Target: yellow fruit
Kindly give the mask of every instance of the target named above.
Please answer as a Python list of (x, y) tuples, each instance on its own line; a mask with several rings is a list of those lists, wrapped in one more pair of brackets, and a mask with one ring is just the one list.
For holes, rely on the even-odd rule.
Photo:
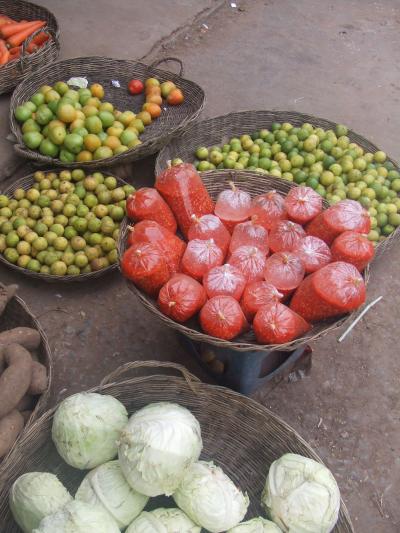
[(118, 121), (114, 121), (113, 125), (110, 127), (114, 127), (124, 129), (124, 124), (123, 126), (122, 122)]
[(118, 117), (118, 121), (120, 121), (124, 126), (128, 126), (131, 121), (135, 119), (136, 115), (131, 111), (125, 111)]
[(114, 136), (118, 138), (124, 130), (121, 128), (112, 126), (107, 129), (107, 134), (110, 136)]
[(100, 108), (101, 102), (98, 97), (92, 97), (87, 100), (86, 105), (90, 105), (95, 106), (98, 110), (99, 106)]
[(93, 158), (92, 153), (89, 151), (85, 150), (83, 151), (82, 151), (76, 156), (76, 160), (79, 162), (91, 161)]
[(49, 130), (50, 130), (55, 127), (60, 126), (64, 127), (65, 125), (64, 123), (59, 120), (55, 120), (57, 119), (50, 121), (48, 125)]
[(70, 125), (70, 129), (72, 132), (75, 128), (79, 128), (84, 127), (84, 119), (78, 118), (77, 119), (73, 121)]
[(42, 86), (39, 90), (39, 92), (45, 95), (48, 91), (52, 90), (52, 87), (48, 85), (46, 85)]
[(141, 120), (145, 126), (151, 124), (152, 120), (152, 118), (149, 112), (145, 111), (142, 111), (136, 115), (136, 118)]
[(96, 98), (103, 99), (104, 97), (104, 89), (101, 84), (96, 83), (92, 85), (91, 84), (90, 90), (93, 97), (98, 97)]
[(146, 79), (145, 84), (144, 84), (146, 88), (152, 86), (160, 86), (160, 83), (156, 78), (152, 77), (154, 78), (150, 78)]
[(86, 118), (84, 113), (80, 110), (76, 110), (76, 119), (82, 119), (84, 120)]
[(59, 120), (65, 123), (72, 123), (76, 118), (76, 114), (77, 112), (73, 105), (68, 103), (63, 103), (65, 104), (60, 104), (57, 110), (57, 116)]
[(109, 136), (104, 140), (103, 145), (104, 146), (106, 146), (110, 148), (114, 151), (116, 149), (120, 146), (121, 146), (121, 142), (117, 136)]
[(100, 104), (99, 111), (107, 111), (112, 112), (114, 111), (114, 107), (112, 103), (108, 102), (104, 102)]
[(86, 150), (90, 152), (95, 152), (101, 145), (101, 141), (99, 137), (97, 135), (93, 134), (88, 134), (84, 139), (83, 143)]
[(85, 117), (94, 116), (98, 114), (99, 110), (95, 106), (86, 104), (82, 109), (82, 111)]

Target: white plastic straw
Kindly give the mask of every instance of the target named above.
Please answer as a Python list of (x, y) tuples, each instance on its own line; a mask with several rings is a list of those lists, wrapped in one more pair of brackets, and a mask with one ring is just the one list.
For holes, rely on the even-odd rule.
[(341, 336), (338, 340), (339, 343), (343, 341), (345, 338), (351, 331), (366, 313), (384, 297), (380, 296), (366, 306), (359, 316), (354, 320)]

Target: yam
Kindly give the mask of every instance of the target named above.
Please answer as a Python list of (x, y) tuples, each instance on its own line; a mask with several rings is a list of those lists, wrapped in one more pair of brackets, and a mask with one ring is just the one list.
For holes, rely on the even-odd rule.
[(36, 330), (32, 328), (24, 327), (18, 327), (13, 329), (1, 332), (0, 335), (0, 345), (7, 346), (11, 344), (18, 344), (28, 350), (33, 350), (38, 348), (40, 344), (41, 340), (40, 333)]
[(29, 385), (28, 393), (33, 395), (37, 395), (42, 393), (46, 390), (47, 386), (47, 370), (45, 366), (38, 362), (32, 360), (32, 377), (30, 387)]
[(19, 286), (15, 285), (11, 285), (7, 286), (0, 284), (0, 316), (1, 316), (5, 309), (7, 304), (14, 296)]
[(2, 458), (9, 452), (18, 436), (22, 430), (24, 426), (24, 419), (22, 415), (16, 410), (12, 410), (9, 414), (4, 417), (0, 419), (0, 458)]
[(26, 411), (21, 411), (20, 413), (22, 416), (24, 420), (24, 425), (26, 425), (31, 415), (32, 415), (32, 411), (28, 410), (24, 410)]
[(33, 396), (29, 394), (25, 394), (19, 402), (16, 407), (17, 410), (21, 412), (24, 411), (29, 410), (33, 410), (36, 404), (37, 399), (33, 397)]
[(29, 352), (23, 347), (17, 344), (13, 344), (5, 347), (4, 352), (4, 357), (7, 367), (0, 377), (0, 419), (14, 409), (26, 393), (31, 383), (32, 377), (32, 368), (33, 362)]

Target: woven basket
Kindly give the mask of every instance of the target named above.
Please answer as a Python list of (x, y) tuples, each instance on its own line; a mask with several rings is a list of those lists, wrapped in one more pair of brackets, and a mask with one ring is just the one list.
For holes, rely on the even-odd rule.
[[(50, 11), (43, 7), (23, 0), (0, 0), (0, 13), (7, 15), (16, 20), (36, 20), (38, 19), (47, 21), (47, 27), (34, 33), (31, 37), (27, 39), (23, 46), (21, 57), (17, 60), (11, 62), (0, 68), (0, 94), (8, 92), (21, 82), (27, 75), (34, 73), (36, 76), (39, 69), (47, 66), (56, 60), (59, 54), (60, 47), (59, 40), (59, 29), (57, 21), (55, 17)], [(25, 48), (36, 34), (43, 31), (47, 32), (51, 37), (37, 52), (30, 54), (25, 53)]]
[[(31, 415), (25, 426), (25, 428), (42, 415), (46, 408), (48, 401), (52, 381), (53, 367), (52, 355), (46, 334), (42, 328), (39, 322), (31, 312), (24, 301), (19, 296), (14, 296), (8, 303), (5, 310), (0, 317), (0, 332), (19, 327), (27, 327), (35, 329), (39, 331), (41, 338), (41, 343), (37, 353), (39, 361), (47, 367), (48, 383), (46, 391), (41, 394)], [(2, 463), (0, 458), (0, 465), (7, 461), (5, 457)]]
[[(270, 128), (273, 122), (288, 122), (298, 127), (307, 122), (316, 127), (327, 129), (334, 129), (337, 124), (328, 120), (305, 114), (288, 111), (244, 111), (242, 112), (232, 113), (195, 123), (180, 136), (174, 139), (160, 151), (156, 161), (156, 175), (167, 167), (167, 161), (178, 157), (187, 162), (193, 162), (195, 158), (195, 152), (198, 147), (203, 146), (210, 147), (228, 142), (230, 138), (244, 134), (250, 134), (264, 128)], [(357, 143), (366, 151), (374, 153), (379, 149), (364, 137), (350, 130), (348, 134), (351, 141)], [(377, 246), (375, 258), (379, 257), (396, 241), (400, 238), (400, 227)], [(400, 166), (394, 160), (389, 159), (396, 166)]]
[[(71, 275), (57, 276), (34, 272), (9, 262), (0, 253), (0, 262), (4, 264), (4, 265), (17, 271), (21, 274), (50, 283), (60, 283), (83, 282), (100, 277), (118, 268), (118, 264), (113, 264), (98, 271), (76, 275)], [(26, 190), (32, 187), (34, 180), (33, 173), (14, 182), (1, 192), (9, 197), (12, 197), (15, 190), (19, 188)], [(115, 177), (120, 186), (127, 185), (129, 184), (117, 176), (116, 176), (107, 172), (108, 175)], [(50, 170), (46, 170), (45, 173), (55, 172), (59, 172), (63, 169), (54, 169)]]
[[(201, 458), (207, 460), (214, 460), (241, 489), (248, 492), (250, 504), (246, 518), (264, 515), (260, 500), (267, 473), (272, 462), (287, 452), (297, 453), (321, 461), (309, 445), (286, 423), (267, 409), (254, 401), (226, 388), (204, 384), (180, 365), (155, 361), (126, 363), (102, 381), (102, 385), (90, 391), (114, 396), (124, 404), (130, 414), (152, 402), (171, 401), (186, 407), (198, 418), (201, 426), (204, 447)], [(48, 471), (56, 473), (68, 489), (74, 494), (85, 473), (74, 469), (65, 464), (57, 453), (51, 439), (51, 428), (55, 408), (43, 415), (25, 434), (0, 472), (0, 526), (2, 533), (19, 533), (20, 531), (13, 521), (8, 505), (8, 494), (13, 481), (25, 472), (34, 471)], [(125, 372), (143, 367), (173, 369), (184, 376), (159, 375), (142, 376), (128, 379), (122, 377)], [(353, 527), (345, 505), (342, 501), (338, 522), (333, 532), (338, 533), (354, 533)], [(165, 503), (174, 505), (169, 499), (155, 498), (150, 501), (153, 509)]]
[[(183, 70), (182, 62), (176, 58), (165, 58), (156, 62), (149, 66), (136, 61), (121, 60), (101, 57), (88, 57), (61, 61), (24, 80), (13, 93), (10, 106), (10, 117), (11, 129), (18, 141), (14, 148), (20, 156), (44, 165), (58, 165), (68, 168), (74, 168), (97, 169), (102, 167), (125, 163), (143, 158), (160, 150), (171, 138), (184, 130), (200, 114), (205, 102), (205, 96), (203, 90), (195, 83), (181, 77)], [(53, 84), (61, 79), (66, 81), (71, 77), (86, 77), (90, 85), (95, 82), (102, 84), (105, 90), (105, 100), (110, 102), (120, 110), (132, 110), (136, 113), (140, 111), (144, 100), (144, 94), (133, 96), (128, 93), (127, 86), (130, 79), (135, 78), (144, 79), (148, 77), (156, 77), (160, 82), (171, 80), (183, 91), (185, 98), (183, 104), (176, 106), (167, 106), (159, 118), (155, 120), (148, 126), (140, 137), (142, 144), (130, 149), (123, 153), (106, 159), (87, 162), (66, 163), (43, 155), (24, 146), (22, 139), (22, 131), (14, 116), (14, 111), (17, 106), (25, 102), (44, 84)], [(154, 68), (165, 61), (174, 61), (180, 65), (180, 75)], [(112, 81), (119, 81), (120, 87), (113, 85)]]
[[(162, 313), (158, 308), (156, 301), (140, 290), (130, 280), (126, 279), (128, 287), (139, 299), (147, 309), (166, 324), (196, 341), (207, 343), (240, 351), (261, 350), (270, 351), (274, 350), (287, 351), (292, 351), (305, 344), (318, 339), (335, 330), (351, 319), (354, 313), (315, 324), (310, 332), (303, 336), (288, 343), (276, 345), (265, 345), (257, 344), (253, 330), (238, 337), (233, 341), (228, 341), (210, 336), (202, 332), (197, 317), (184, 324), (176, 322)], [(290, 189), (298, 185), (282, 179), (257, 173), (253, 171), (245, 171), (219, 170), (200, 173), (203, 181), (209, 193), (214, 200), (222, 190), (229, 188), (229, 182), (233, 181), (239, 188), (248, 192), (253, 196), (261, 194), (273, 189), (286, 196)], [(128, 227), (128, 220), (125, 218), (121, 225), (118, 249), (120, 260), (127, 247)], [(367, 283), (369, 276), (369, 267), (364, 272), (364, 278)], [(324, 209), (329, 205), (324, 199)]]

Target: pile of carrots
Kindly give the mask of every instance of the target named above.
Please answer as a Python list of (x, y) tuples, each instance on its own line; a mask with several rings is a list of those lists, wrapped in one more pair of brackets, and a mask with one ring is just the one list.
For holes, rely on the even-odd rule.
[[(46, 21), (37, 20), (33, 21), (24, 21), (17, 22), (5, 15), (0, 15), (0, 66), (19, 58), (21, 54), (23, 44), (25, 40), (40, 29), (46, 26)], [(32, 40), (29, 44), (26, 50), (29, 54), (38, 50), (49, 38), (48, 34), (44, 32), (39, 32)]]

